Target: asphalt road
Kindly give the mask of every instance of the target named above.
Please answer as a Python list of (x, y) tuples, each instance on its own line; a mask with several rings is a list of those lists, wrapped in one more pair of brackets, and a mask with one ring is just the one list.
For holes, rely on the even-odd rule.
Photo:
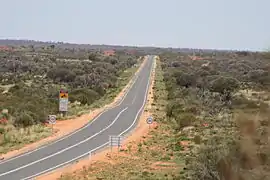
[(134, 128), (146, 102), (146, 99), (150, 81), (150, 77), (154, 59), (154, 56), (149, 56), (144, 66), (135, 78), (134, 84), (131, 87), (118, 106), (107, 110), (81, 129), (59, 140), (30, 152), (18, 156), (7, 160), (0, 163), (0, 180), (21, 180), (30, 179), (53, 170), (60, 167), (77, 160), (85, 156), (89, 156), (89, 152), (93, 152), (109, 145), (109, 135), (124, 135)]

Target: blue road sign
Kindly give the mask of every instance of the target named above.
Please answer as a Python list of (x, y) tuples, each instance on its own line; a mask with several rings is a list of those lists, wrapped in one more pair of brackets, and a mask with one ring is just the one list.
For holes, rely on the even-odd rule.
[(150, 117), (148, 117), (146, 121), (148, 125), (149, 124), (152, 124), (153, 123), (153, 119), (150, 115)]

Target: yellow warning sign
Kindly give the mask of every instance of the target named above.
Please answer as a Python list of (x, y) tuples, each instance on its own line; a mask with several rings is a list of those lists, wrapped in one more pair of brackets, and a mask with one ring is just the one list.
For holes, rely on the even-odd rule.
[(59, 98), (63, 99), (67, 99), (68, 97), (68, 93), (60, 92), (59, 97)]

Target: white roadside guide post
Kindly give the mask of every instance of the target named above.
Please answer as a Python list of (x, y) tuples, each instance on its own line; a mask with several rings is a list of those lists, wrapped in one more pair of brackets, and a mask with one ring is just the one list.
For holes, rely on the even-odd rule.
[(92, 154), (93, 153), (89, 152), (89, 160), (91, 161)]
[(147, 118), (146, 121), (149, 126), (149, 130), (150, 128), (150, 127), (153, 122), (153, 116), (152, 118), (151, 116)]

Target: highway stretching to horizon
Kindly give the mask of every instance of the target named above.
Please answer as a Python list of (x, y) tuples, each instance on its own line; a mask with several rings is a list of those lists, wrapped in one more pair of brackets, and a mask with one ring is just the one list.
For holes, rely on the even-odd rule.
[(14, 157), (1, 162), (0, 163), (0, 180), (22, 180), (31, 179), (40, 175), (44, 174), (71, 163), (77, 160), (87, 156), (91, 153), (106, 147), (109, 145), (109, 136), (114, 135), (125, 135), (136, 127), (137, 122), (143, 110), (146, 103), (150, 82), (151, 73), (153, 68), (155, 56), (147, 56), (146, 61), (141, 70), (137, 74), (133, 83), (121, 101), (120, 104), (101, 113), (97, 117), (82, 128), (62, 138), (47, 145), (38, 148), (34, 150)]

